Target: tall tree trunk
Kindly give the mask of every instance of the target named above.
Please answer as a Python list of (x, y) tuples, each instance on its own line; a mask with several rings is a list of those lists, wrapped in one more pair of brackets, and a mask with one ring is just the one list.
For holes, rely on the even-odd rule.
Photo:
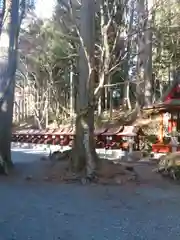
[(12, 126), (13, 108), (14, 95), (15, 81), (15, 76), (17, 64), (17, 48), (18, 44), (17, 40), (19, 31), (19, 0), (13, 0), (11, 4), (10, 15), (9, 38), (8, 60), (5, 64), (5, 69), (1, 68), (0, 91), (1, 95), (0, 108), (0, 123), (1, 121), (0, 128), (0, 153), (2, 161), (2, 168), (6, 174), (8, 167), (12, 166), (11, 155), (11, 130)]
[(70, 82), (70, 105), (69, 103), (70, 107), (70, 112), (71, 122), (72, 126), (74, 122), (74, 101), (75, 103), (74, 94), (75, 96), (74, 91), (74, 78), (73, 65), (71, 65), (70, 72), (69, 80)]
[[(73, 164), (77, 171), (81, 171), (85, 170), (86, 174), (88, 177), (92, 176), (95, 170), (95, 161), (96, 155), (94, 143), (94, 72), (93, 68), (94, 62), (94, 57), (95, 21), (95, 4), (94, 0), (89, 1), (83, 0), (81, 8), (81, 27), (80, 31), (83, 44), (81, 44), (80, 52), (79, 73), (79, 77), (77, 89), (78, 90), (77, 99), (77, 107), (76, 130), (76, 135), (73, 148)], [(87, 52), (89, 59), (87, 59), (85, 52)]]
[(100, 95), (98, 101), (98, 116), (101, 116), (102, 112), (102, 92), (103, 92), (101, 89)]
[(144, 1), (146, 0), (137, 0), (137, 6), (136, 4), (138, 19), (138, 31), (137, 38), (138, 52), (137, 71), (137, 81), (136, 86), (137, 104), (139, 109), (143, 107), (144, 105), (144, 83), (145, 85), (144, 79), (144, 75), (145, 57), (146, 59), (145, 50), (145, 31), (144, 33), (145, 27), (146, 16), (145, 11), (145, 5)]
[[(146, 27), (145, 36), (145, 67), (144, 71), (145, 87), (145, 100), (144, 102), (146, 107), (152, 105), (153, 97), (153, 81), (152, 76), (153, 78), (152, 69), (152, 39), (153, 35), (152, 30), (154, 18), (154, 13), (149, 13), (147, 17)], [(150, 12), (150, 11), (153, 6), (153, 1), (148, 1), (148, 8), (146, 11)]]
[(130, 16), (129, 25), (127, 41), (127, 54), (124, 66), (124, 78), (126, 83), (124, 85), (123, 92), (123, 96), (125, 100), (126, 98), (126, 103), (128, 107), (128, 109), (130, 109), (132, 108), (130, 100), (129, 91), (130, 86), (129, 82), (129, 78), (130, 60), (131, 55), (132, 51), (132, 30), (133, 26), (134, 12), (134, 4), (136, 4), (132, 1), (131, 5), (131, 9)]
[[(142, 97), (144, 94), (144, 98), (142, 102), (141, 100), (141, 107), (145, 106), (144, 105), (148, 106), (152, 104), (153, 95), (152, 92), (153, 89), (152, 84), (152, 28), (151, 30), (153, 20), (152, 15), (153, 17), (152, 13), (149, 13), (147, 9), (150, 9), (152, 5), (152, 1), (148, 1), (148, 3), (149, 4), (145, 4), (145, 0), (138, 0), (137, 3), (138, 23), (139, 27), (138, 38), (138, 48), (139, 52), (138, 59), (138, 67), (139, 83), (137, 83), (138, 92), (140, 92)], [(138, 98), (140, 99), (143, 98), (139, 96)], [(146, 8), (147, 6), (145, 5), (148, 5), (148, 8)]]

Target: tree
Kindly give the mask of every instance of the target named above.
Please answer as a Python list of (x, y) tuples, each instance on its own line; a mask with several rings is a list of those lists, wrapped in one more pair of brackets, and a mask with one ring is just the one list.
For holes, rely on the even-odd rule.
[[(96, 21), (98, 26), (96, 30), (97, 34), (96, 41), (96, 54), (97, 52), (96, 58), (98, 73), (98, 85), (95, 90), (95, 94), (99, 100), (98, 111), (99, 115), (101, 114), (103, 109), (102, 106), (102, 98), (104, 87), (105, 89), (105, 103), (109, 99), (108, 96), (111, 91), (111, 84), (118, 85), (119, 84), (120, 88), (123, 89), (123, 85), (119, 83), (125, 82), (123, 78), (124, 72), (123, 65), (127, 59), (127, 47), (124, 34), (126, 30), (126, 15), (128, 3), (128, 0), (122, 1), (116, 1), (112, 0), (112, 1), (101, 0), (99, 2)], [(113, 81), (118, 74), (118, 83)]]
[(2, 62), (1, 68), (0, 79), (0, 91), (1, 95), (0, 102), (0, 147), (1, 165), (1, 169), (4, 173), (8, 174), (8, 167), (12, 167), (11, 154), (11, 130), (13, 111), (14, 90), (15, 86), (15, 77), (17, 66), (17, 57), (18, 43), (18, 39), (20, 28), (21, 23), (24, 17), (26, 4), (25, 0), (22, 0), (21, 5), (19, 0), (14, 0), (12, 1), (4, 1), (7, 17), (3, 20), (5, 20), (5, 26), (4, 30), (8, 31), (9, 42), (8, 46), (3, 53), (5, 58)]
[(76, 134), (74, 142), (72, 158), (73, 164), (77, 171), (86, 169), (86, 174), (88, 177), (92, 177), (94, 173), (96, 166), (96, 162), (97, 158), (95, 150), (94, 139), (94, 82), (94, 59), (95, 37), (95, 0), (87, 1), (83, 0), (81, 8), (81, 26), (80, 31), (78, 31), (81, 44), (80, 47), (79, 72), (79, 77), (77, 85), (76, 85), (78, 93), (77, 91), (76, 126)]
[(45, 124), (47, 115), (46, 116), (47, 110), (50, 114), (50, 118), (55, 118), (56, 122), (60, 123), (64, 115), (68, 116), (70, 115), (69, 106), (67, 99), (67, 95), (69, 99), (70, 84), (69, 79), (70, 78), (69, 74), (71, 66), (76, 61), (77, 55), (75, 50), (71, 43), (64, 38), (64, 34), (58, 26), (57, 23), (57, 16), (53, 21), (45, 22), (38, 19), (29, 25), (22, 33), (20, 37), (20, 53), (22, 61), (26, 66), (29, 76), (31, 79), (31, 86), (35, 99), (36, 105), (34, 109), (34, 113), (39, 127), (42, 128), (48, 124)]
[[(168, 68), (171, 72), (175, 72), (174, 73), (178, 71), (179, 63), (179, 42), (178, 37), (180, 32), (179, 30), (178, 21), (180, 14), (180, 6), (178, 1), (174, 1), (166, 2), (161, 1), (161, 5), (156, 11), (155, 22), (155, 26), (156, 46), (157, 50), (154, 61), (155, 64), (157, 69), (160, 70), (158, 75), (161, 74), (165, 78), (167, 78), (168, 74)], [(173, 74), (175, 78), (175, 76), (177, 74)]]

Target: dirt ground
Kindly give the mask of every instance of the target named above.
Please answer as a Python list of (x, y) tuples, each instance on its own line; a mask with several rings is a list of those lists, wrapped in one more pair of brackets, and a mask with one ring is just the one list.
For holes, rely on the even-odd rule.
[[(114, 185), (122, 185), (126, 184), (133, 185), (152, 185), (156, 186), (165, 187), (170, 184), (172, 184), (172, 182), (164, 178), (159, 174), (154, 171), (158, 165), (155, 161), (151, 162), (121, 162), (121, 164), (114, 164), (110, 161), (102, 160), (101, 169), (98, 173), (98, 179), (97, 184)], [(42, 154), (36, 155), (35, 154), (36, 158), (33, 157), (34, 160), (29, 159), (29, 151), (27, 155), (25, 152), (21, 152), (24, 158), (23, 161), (15, 160), (15, 166), (13, 170), (8, 178), (1, 176), (0, 178), (11, 179), (17, 179), (22, 180), (22, 179), (35, 182), (36, 181), (40, 181), (62, 183), (82, 183), (80, 177), (74, 174), (68, 170), (68, 161), (50, 161), (47, 155)]]
[[(170, 240), (179, 240), (180, 232), (179, 222), (180, 210), (180, 196), (179, 185), (174, 185), (174, 183), (162, 180), (158, 174), (151, 171), (155, 166), (144, 163), (136, 164), (135, 169), (139, 174), (140, 181), (136, 183), (132, 182), (128, 184), (120, 184), (115, 186), (98, 184), (83, 185), (78, 183), (68, 184), (43, 180), (44, 174), (50, 166), (48, 161), (43, 161), (39, 159), (45, 155), (43, 151), (24, 149), (14, 149), (12, 154), (15, 165), (14, 175), (10, 177), (1, 177), (0, 182), (1, 199), (0, 218), (0, 240), (24, 240), (26, 239), (37, 240), (41, 239), (46, 240), (117, 240), (155, 240), (159, 239)], [(28, 180), (26, 176), (33, 176)]]

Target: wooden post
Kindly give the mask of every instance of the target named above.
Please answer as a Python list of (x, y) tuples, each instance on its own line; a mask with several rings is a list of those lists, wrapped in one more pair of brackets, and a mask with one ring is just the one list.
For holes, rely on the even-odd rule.
[(163, 143), (163, 133), (164, 135), (163, 128), (163, 113), (161, 113), (160, 116), (160, 121), (159, 134), (159, 142), (162, 143)]

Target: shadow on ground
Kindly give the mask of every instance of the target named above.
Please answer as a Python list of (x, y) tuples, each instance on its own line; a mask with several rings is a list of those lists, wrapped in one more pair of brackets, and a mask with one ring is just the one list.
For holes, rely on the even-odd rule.
[[(21, 179), (37, 181), (42, 181), (47, 180), (48, 171), (56, 172), (55, 173), (55, 175), (58, 175), (61, 170), (61, 163), (53, 164), (47, 159), (48, 154), (49, 152), (48, 150), (36, 149), (27, 149), (29, 148), (24, 149), (14, 148), (16, 149), (12, 149), (12, 157), (14, 165), (14, 169), (13, 171), (8, 178), (9, 179), (13, 178), (14, 180), (17, 179)], [(138, 175), (138, 185), (152, 185), (162, 187), (168, 187), (172, 185), (172, 182), (169, 181), (161, 177), (161, 175), (153, 171), (156, 167), (156, 163), (150, 164), (146, 162), (137, 162), (135, 163), (128, 163), (128, 165), (133, 166)]]
[[(7, 177), (5, 181), (0, 181), (1, 200), (0, 217), (0, 239), (5, 240), (11, 239), (23, 240), (28, 239), (37, 240), (41, 239), (46, 240), (112, 240), (146, 240), (167, 239), (179, 240), (180, 229), (179, 225), (180, 207), (180, 195), (179, 186), (170, 185), (166, 185), (166, 188), (149, 184), (122, 186), (83, 185), (73, 184), (59, 184), (36, 181), (18, 181), (22, 178), (11, 177)], [(46, 153), (31, 151), (31, 154), (24, 150), (22, 151), (12, 151), (16, 171), (22, 176), (26, 174), (34, 173), (38, 174), (41, 168), (47, 162), (38, 160)], [(143, 166), (143, 169), (138, 169), (146, 175), (148, 175)]]

